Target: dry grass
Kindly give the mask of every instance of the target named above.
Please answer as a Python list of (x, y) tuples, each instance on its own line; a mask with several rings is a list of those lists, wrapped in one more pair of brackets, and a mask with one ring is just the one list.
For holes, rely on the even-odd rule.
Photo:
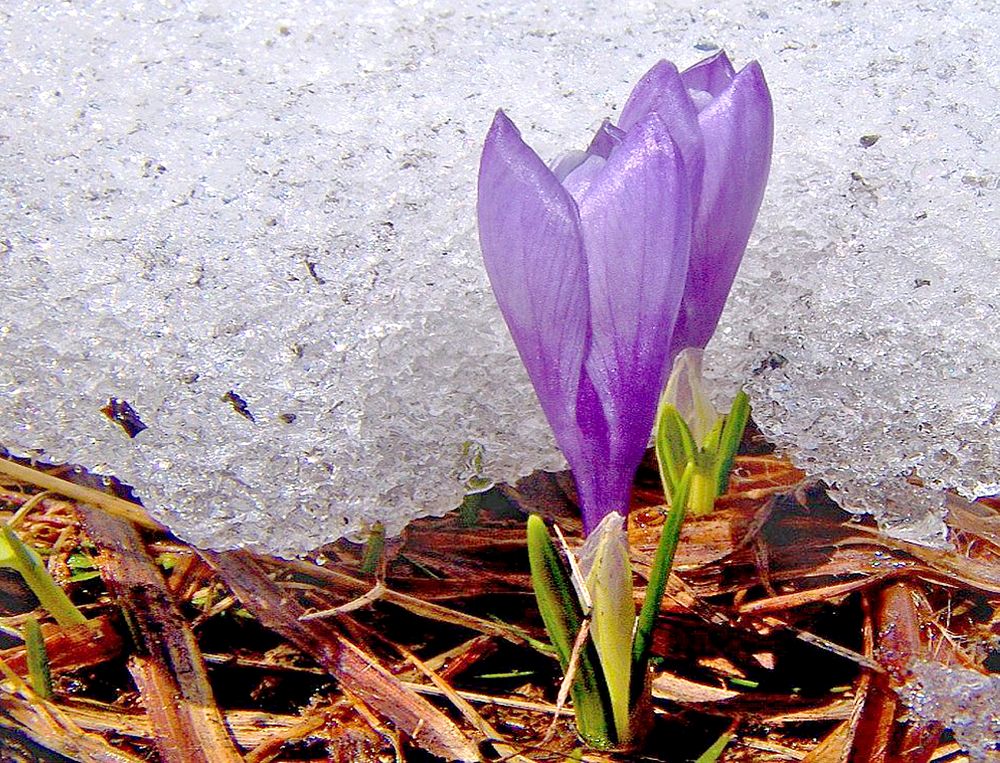
[[(468, 759), (555, 761), (580, 758), (570, 715), (560, 712), (553, 739), (541, 742), (556, 713), (557, 665), (537, 644), (544, 640), (527, 577), (522, 511), (535, 511), (558, 522), (569, 538), (579, 538), (579, 526), (564, 475), (539, 474), (491, 494), (471, 528), (457, 515), (415, 522), (403, 537), (389, 542), (378, 575), (360, 573), (361, 549), (342, 542), (293, 562), (242, 552), (205, 552), (175, 540), (136, 505), (60, 475), (4, 461), (0, 463), (0, 511), (46, 559), (50, 571), (91, 620), (78, 629), (42, 626), (54, 677), (54, 697), (44, 701), (25, 684), (26, 659), (16, 635), (33, 603), (13, 577), (3, 578), (1, 629), (16, 643), (0, 652), (8, 673), (0, 688), (0, 759), (13, 760), (33, 743), (77, 761), (351, 761)], [(892, 689), (906, 681), (909, 662), (918, 657), (982, 670), (999, 659), (995, 647), (1000, 618), (1000, 501), (953, 502), (949, 522), (956, 551), (936, 551), (885, 538), (865, 523), (845, 515), (788, 463), (767, 453), (741, 456), (729, 491), (711, 516), (687, 521), (654, 645), (656, 724), (639, 761), (693, 760), (728, 728), (735, 736), (720, 760), (868, 763), (958, 761), (962, 755), (936, 725), (910, 721)], [(639, 474), (630, 530), (640, 598), (662, 517), (654, 470), (646, 467)]]

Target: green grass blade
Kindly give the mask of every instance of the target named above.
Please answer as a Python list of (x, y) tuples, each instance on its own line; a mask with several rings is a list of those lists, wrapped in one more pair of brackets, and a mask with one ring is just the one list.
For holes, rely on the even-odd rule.
[(385, 544), (385, 529), (381, 522), (376, 522), (369, 531), (360, 565), (360, 571), (364, 574), (374, 574), (378, 569), (383, 557)]
[(0, 538), (3, 542), (4, 548), (0, 550), (0, 564), (13, 568), (20, 574), (42, 605), (61, 627), (69, 627), (85, 623), (87, 619), (50, 576), (40, 556), (23, 542), (9, 526), (5, 524), (0, 526)]
[(741, 389), (737, 394), (732, 405), (730, 412), (726, 417), (716, 458), (716, 473), (717, 495), (723, 495), (727, 492), (730, 473), (750, 415), (750, 406), (749, 399), (745, 392)]
[(663, 528), (652, 565), (645, 598), (637, 620), (636, 631), (633, 641), (632, 662), (632, 705), (636, 702), (638, 695), (643, 689), (656, 617), (659, 612), (672, 565), (688, 500), (688, 492), (695, 467), (694, 462), (688, 462), (680, 480)]
[(726, 731), (701, 755), (696, 759), (695, 763), (716, 763), (733, 737), (735, 732), (735, 724)]
[[(572, 583), (568, 568), (558, 552), (542, 519), (536, 515), (530, 515), (527, 524), (527, 542), (533, 586), (540, 613), (564, 673), (569, 667), (573, 646), (584, 620), (584, 614)], [(583, 738), (594, 747), (612, 747), (616, 741), (613, 716), (608, 695), (607, 686), (593, 642), (589, 638), (586, 646), (581, 650), (571, 691), (578, 730)]]
[(27, 661), (30, 683), (35, 692), (44, 699), (51, 699), (53, 695), (50, 666), (44, 640), (38, 622), (33, 618), (29, 618), (24, 622), (23, 635), (27, 653)]

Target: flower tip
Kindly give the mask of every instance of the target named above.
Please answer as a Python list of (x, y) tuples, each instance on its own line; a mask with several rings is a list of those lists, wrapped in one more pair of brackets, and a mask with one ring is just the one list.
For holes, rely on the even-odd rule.
[(654, 147), (661, 153), (676, 167), (675, 171), (683, 171), (683, 161), (676, 143), (665, 120), (656, 112), (650, 112), (637, 123), (632, 129), (647, 146)]
[(732, 84), (733, 90), (743, 92), (760, 115), (768, 122), (772, 120), (773, 107), (770, 91), (765, 78), (763, 70), (759, 62), (755, 60), (748, 63), (735, 77)]
[(730, 58), (724, 49), (720, 49), (719, 51), (708, 58), (707, 60), (715, 60), (724, 68), (728, 68), (729, 70), (733, 70), (733, 66)]
[(620, 130), (628, 131), (647, 114), (655, 109), (663, 96), (677, 90), (676, 86), (680, 79), (680, 75), (675, 65), (666, 59), (661, 59), (641, 77), (630, 94), (623, 108), (619, 121)]
[(650, 78), (669, 78), (675, 76), (679, 73), (675, 64), (667, 59), (661, 59), (644, 75), (643, 79)]
[(491, 124), (488, 134), (488, 139), (498, 137), (504, 133), (511, 130), (519, 135), (519, 131), (512, 121), (502, 109), (497, 109)]
[(697, 66), (702, 66), (714, 68), (726, 72), (731, 76), (735, 74), (735, 69), (730, 58), (724, 49), (720, 49), (715, 53), (707, 57), (690, 68)]
[(480, 164), (480, 192), (484, 190), (483, 180), (488, 170), (494, 169), (499, 166), (507, 166), (527, 161), (526, 155), (531, 153), (531, 149), (525, 145), (518, 128), (502, 109), (498, 109), (491, 124), (485, 139)]
[(683, 71), (681, 77), (689, 89), (700, 90), (710, 93), (713, 97), (719, 95), (732, 81), (736, 75), (735, 69), (724, 49), (719, 51), (699, 61)]
[(621, 144), (626, 134), (623, 130), (615, 126), (609, 119), (605, 119), (595, 135), (586, 151), (587, 155), (595, 155), (607, 159), (614, 148)]
[(744, 78), (762, 81), (764, 80), (764, 75), (763, 70), (759, 62), (755, 59), (747, 63), (736, 75), (736, 79)]

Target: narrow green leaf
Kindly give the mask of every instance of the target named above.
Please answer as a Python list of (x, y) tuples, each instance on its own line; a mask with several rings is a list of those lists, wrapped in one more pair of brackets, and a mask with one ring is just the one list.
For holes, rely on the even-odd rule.
[(66, 560), (67, 566), (75, 572), (90, 571), (96, 569), (96, 564), (93, 558), (86, 554), (78, 552), (69, 555)]
[(694, 463), (689, 461), (679, 481), (676, 493), (671, 499), (671, 506), (664, 524), (651, 569), (645, 597), (637, 621), (632, 653), (631, 703), (635, 704), (644, 686), (655, 621), (660, 609), (675, 554), (680, 532), (688, 501), (688, 493), (695, 467)]
[(5, 524), (0, 526), (0, 538), (3, 542), (0, 552), (0, 566), (11, 567), (19, 573), (43, 606), (60, 626), (69, 627), (85, 623), (86, 618), (51, 577), (37, 552), (25, 545), (10, 527)]
[(442, 575), (437, 574), (436, 572), (417, 560), (407, 556), (402, 553), (397, 553), (396, 558), (400, 561), (411, 565), (417, 570), (427, 577), (431, 579), (439, 580), (443, 579)]
[[(585, 616), (572, 584), (569, 570), (554, 545), (543, 520), (538, 515), (530, 515), (527, 524), (527, 542), (533, 586), (540, 613), (564, 673), (568, 670), (574, 645)], [(586, 646), (581, 650), (571, 691), (578, 730), (582, 738), (594, 747), (607, 748), (616, 744), (613, 716), (607, 691), (607, 686), (593, 642), (589, 638)]]
[(24, 623), (23, 634), (27, 655), (27, 661), (30, 684), (36, 693), (44, 699), (51, 699), (53, 695), (50, 666), (46, 648), (39, 624), (34, 618), (29, 618)]
[(745, 392), (741, 389), (737, 394), (733, 402), (730, 412), (726, 417), (715, 462), (717, 491), (717, 495), (723, 495), (727, 490), (730, 473), (750, 415), (750, 408), (749, 399)]
[(676, 421), (676, 425), (686, 462), (694, 462), (698, 459), (699, 449), (692, 435), (689, 427), (687, 423), (676, 408), (671, 407), (672, 415)]
[(667, 404), (662, 403), (659, 409), (656, 422), (654, 444), (661, 480), (665, 493), (668, 498), (675, 492), (680, 476), (679, 465), (674, 453), (671, 427), (672, 422), (668, 422)]
[(716, 419), (715, 423), (706, 435), (701, 445), (701, 451), (710, 459), (714, 460), (718, 452), (723, 430), (724, 419), (721, 417)]
[(165, 571), (171, 571), (177, 564), (179, 560), (176, 555), (169, 553), (162, 553), (156, 557), (156, 563)]

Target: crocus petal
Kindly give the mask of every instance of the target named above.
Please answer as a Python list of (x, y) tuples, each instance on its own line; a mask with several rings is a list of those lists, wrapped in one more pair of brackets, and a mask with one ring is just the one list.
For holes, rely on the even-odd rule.
[(607, 159), (613, 149), (621, 143), (625, 136), (625, 132), (612, 124), (609, 120), (605, 119), (593, 138), (591, 143), (587, 150), (588, 154), (596, 155), (601, 157)]
[(715, 330), (759, 210), (770, 166), (773, 136), (773, 109), (770, 95), (759, 64), (753, 62), (743, 69), (698, 117), (705, 139), (705, 166), (701, 195), (695, 217), (691, 247), (691, 258), (684, 297), (673, 339), (673, 352), (689, 346), (704, 347)]
[(642, 77), (633, 90), (623, 109), (619, 125), (622, 130), (628, 131), (649, 114), (656, 113), (667, 127), (671, 137), (680, 150), (691, 186), (692, 209), (696, 209), (699, 201), (702, 172), (704, 167), (704, 141), (698, 121), (698, 110), (673, 62), (661, 60)]
[(524, 143), (515, 125), (502, 112), (498, 112), (486, 139), (480, 166), (478, 193), (478, 214), (480, 243), (486, 269), (497, 300), (559, 446), (574, 470), (580, 466), (582, 440), (576, 420), (578, 393), (589, 334), (588, 319), (587, 271), (577, 209), (572, 198), (538, 156)]
[(579, 200), (586, 192), (595, 178), (599, 175), (605, 163), (605, 159), (595, 154), (588, 154), (587, 159), (576, 167), (561, 180), (562, 184), (574, 200)]
[(729, 85), (733, 80), (736, 74), (731, 62), (724, 51), (719, 52), (695, 64), (683, 71), (680, 76), (686, 89), (708, 92), (713, 98), (719, 96)]
[(549, 167), (556, 178), (560, 183), (572, 172), (590, 157), (589, 151), (571, 150), (559, 155), (556, 159), (549, 163)]
[(611, 511), (626, 511), (634, 471), (645, 450), (667, 369), (669, 347), (666, 338), (671, 336), (684, 286), (690, 242), (690, 207), (689, 184), (680, 154), (662, 120), (653, 112), (629, 132), (578, 202), (588, 265), (591, 318), (591, 345), (585, 368), (601, 403), (608, 428), (609, 453), (602, 496), (625, 504), (584, 506), (584, 529)]

